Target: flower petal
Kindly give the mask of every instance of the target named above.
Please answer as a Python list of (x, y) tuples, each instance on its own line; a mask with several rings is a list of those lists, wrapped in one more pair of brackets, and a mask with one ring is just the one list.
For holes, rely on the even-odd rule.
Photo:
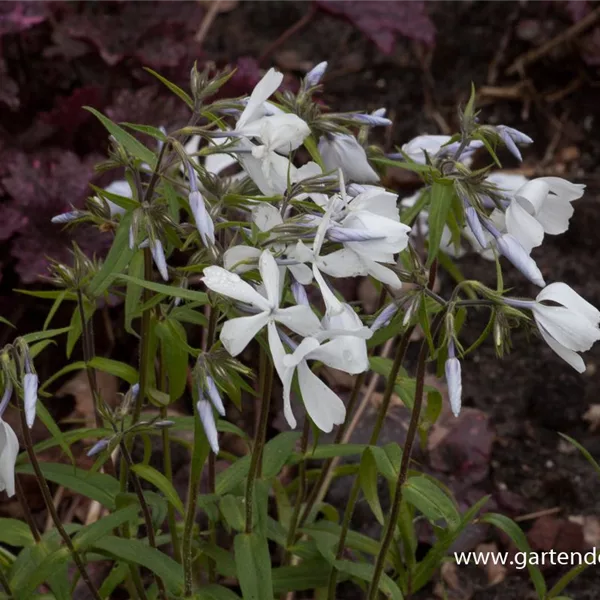
[(241, 129), (247, 124), (261, 117), (265, 114), (265, 110), (263, 106), (264, 102), (279, 88), (283, 80), (283, 74), (271, 68), (258, 83), (251, 94), (245, 108), (240, 117), (237, 124), (236, 129)]
[(223, 262), (224, 268), (228, 271), (233, 271), (239, 273), (244, 273), (256, 269), (257, 264), (261, 253), (260, 249), (238, 244), (237, 246), (233, 246), (226, 250), (223, 256)]
[(578, 199), (583, 196), (586, 185), (572, 183), (562, 178), (556, 177), (541, 177), (540, 180), (546, 183), (549, 187), (551, 192), (565, 200), (570, 202)]
[(324, 432), (330, 432), (334, 425), (338, 425), (344, 422), (346, 414), (345, 406), (341, 399), (312, 372), (304, 360), (297, 367), (299, 384), (306, 410), (317, 427)]
[(283, 222), (280, 212), (275, 206), (266, 202), (262, 202), (252, 209), (252, 221), (258, 228), (261, 232), (266, 232), (277, 226), (282, 224)]
[(15, 494), (15, 475), (14, 470), (16, 461), (19, 451), (19, 443), (16, 434), (9, 424), (0, 419), (0, 491), (5, 490), (8, 496), (11, 497)]
[(538, 295), (536, 299), (539, 302), (546, 300), (554, 301), (573, 311), (586, 317), (595, 328), (600, 322), (600, 311), (595, 307), (584, 299), (567, 284), (560, 282), (555, 282), (545, 287)]
[(532, 248), (536, 247), (542, 244), (544, 236), (544, 229), (537, 219), (529, 214), (518, 202), (512, 201), (506, 211), (506, 225), (508, 233), (512, 235), (523, 247), (527, 254), (531, 253)]
[(219, 449), (218, 434), (215, 422), (212, 405), (207, 399), (201, 398), (197, 404), (198, 413), (205, 433), (210, 446), (215, 455), (219, 453)]
[(567, 308), (552, 306), (547, 306), (537, 303), (533, 307), (534, 317), (539, 326), (544, 328), (558, 343), (573, 351), (585, 351), (590, 349), (594, 343), (600, 339), (600, 330), (593, 327), (588, 319), (583, 315), (574, 312)]
[(585, 372), (586, 366), (581, 356), (575, 352), (561, 345), (541, 326), (539, 326), (539, 330), (542, 337), (553, 351), (577, 371), (581, 373)]
[(343, 311), (342, 303), (336, 297), (323, 277), (316, 264), (313, 264), (313, 275), (318, 285), (326, 307), (327, 314), (332, 315), (339, 314)]
[(224, 324), (221, 331), (220, 339), (226, 349), (232, 356), (236, 356), (243, 351), (250, 342), (265, 325), (269, 322), (270, 318), (269, 313), (265, 311), (256, 315), (231, 319)]
[(241, 301), (251, 305), (264, 311), (268, 311), (271, 307), (267, 299), (259, 294), (258, 292), (236, 274), (217, 266), (210, 266), (204, 269), (204, 276), (202, 280), (206, 287), (215, 292), (226, 297)]
[(278, 309), (273, 312), (272, 316), (274, 320), (284, 325), (292, 331), (304, 337), (316, 334), (321, 328), (319, 320), (310, 307), (302, 305), (297, 305), (282, 309)]
[(556, 235), (566, 232), (569, 226), (569, 221), (574, 213), (574, 209), (570, 202), (565, 199), (565, 198), (549, 194), (541, 210), (536, 217), (543, 227), (545, 232), (552, 235)]
[(263, 282), (269, 305), (271, 308), (275, 308), (279, 307), (280, 295), (281, 291), (280, 286), (280, 273), (279, 268), (272, 254), (269, 250), (264, 250), (261, 255), (259, 261), (259, 268)]

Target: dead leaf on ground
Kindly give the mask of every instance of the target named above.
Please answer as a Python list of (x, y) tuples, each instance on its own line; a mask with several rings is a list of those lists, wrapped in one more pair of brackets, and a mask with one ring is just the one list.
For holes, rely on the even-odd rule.
[(488, 555), (487, 563), (484, 567), (489, 585), (492, 586), (499, 584), (505, 579), (507, 572), (507, 568), (501, 564), (495, 564), (491, 557), (492, 555), (497, 556), (499, 551), (498, 546), (494, 542), (490, 543), (484, 543), (477, 546), (476, 551)]
[(589, 547), (600, 547), (600, 518), (592, 515), (573, 515), (568, 517), (569, 521), (581, 527), (583, 534), (585, 544)]
[[(75, 399), (75, 407), (71, 416), (75, 418), (84, 419), (87, 426), (93, 427), (95, 423), (94, 403), (88, 380), (87, 373), (82, 370), (77, 373), (73, 378), (68, 381), (56, 392), (55, 397), (60, 398), (71, 394)], [(99, 392), (104, 401), (114, 408), (119, 401), (118, 392), (119, 387), (118, 380), (115, 376), (101, 371), (96, 371)]]
[(600, 426), (600, 404), (590, 404), (588, 410), (584, 413), (583, 418), (586, 421), (590, 423), (589, 428), (592, 432), (597, 430)]

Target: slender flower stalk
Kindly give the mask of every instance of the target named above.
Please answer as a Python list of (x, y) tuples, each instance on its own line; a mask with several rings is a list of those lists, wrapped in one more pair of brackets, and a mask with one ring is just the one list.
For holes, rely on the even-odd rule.
[(245, 529), (246, 533), (251, 533), (253, 529), (254, 505), (254, 491), (256, 479), (259, 472), (262, 460), (262, 453), (265, 440), (269, 414), (272, 391), (273, 373), (273, 364), (269, 358), (265, 350), (261, 349), (261, 366), (260, 379), (261, 401), (258, 425), (253, 446), (249, 471), (246, 484), (245, 504), (246, 508)]
[(15, 475), (15, 489), (17, 498), (23, 511), (23, 515), (28, 526), (36, 543), (41, 542), (41, 535), (31, 512), (28, 501), (21, 483), (19, 475)]
[(78, 570), (92, 597), (96, 600), (101, 600), (98, 590), (92, 581), (87, 571), (82, 558), (74, 546), (70, 537), (64, 528), (61, 520), (56, 510), (53, 497), (39, 465), (29, 427), (26, 419), (24, 402), (20, 401), (21, 430), (27, 453), (47, 508), (51, 518), (58, 532), (68, 549)]
[[(140, 481), (133, 469), (133, 461), (126, 444), (123, 440), (120, 444), (121, 451), (124, 458), (129, 469), (129, 475), (142, 510), (148, 540), (150, 547), (157, 549), (156, 534), (150, 509), (146, 501)], [(158, 575), (154, 572), (154, 577), (159, 591), (160, 597), (164, 600), (169, 600), (164, 583)]]

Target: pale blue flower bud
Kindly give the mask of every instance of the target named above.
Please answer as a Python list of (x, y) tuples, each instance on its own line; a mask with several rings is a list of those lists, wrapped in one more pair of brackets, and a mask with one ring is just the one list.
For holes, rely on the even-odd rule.
[(445, 363), (445, 373), (448, 389), (450, 403), (452, 411), (455, 417), (458, 417), (461, 408), (462, 398), (462, 389), (461, 366), (460, 361), (452, 354), (450, 357), (450, 347), (449, 350), (449, 357)]
[(526, 251), (516, 238), (509, 234), (504, 234), (496, 239), (499, 252), (504, 256), (529, 280), (540, 287), (545, 287), (545, 282), (541, 273), (534, 260), (530, 257)]
[(150, 246), (151, 253), (156, 266), (163, 280), (168, 281), (169, 278), (167, 265), (163, 247), (161, 242), (157, 238)]
[(226, 413), (224, 405), (218, 389), (212, 377), (207, 376), (206, 381), (206, 390), (212, 403), (214, 407), (221, 416), (225, 416)]
[(373, 322), (370, 328), (371, 332), (375, 332), (388, 324), (392, 319), (398, 310), (396, 303), (392, 302), (382, 310)]
[(109, 438), (103, 438), (94, 444), (86, 454), (88, 457), (92, 457), (102, 452), (108, 447), (110, 440)]
[(310, 306), (308, 298), (305, 287), (298, 281), (294, 280), (291, 285), (291, 290), (295, 300), (298, 305)]
[(137, 397), (139, 393), (140, 386), (139, 383), (135, 383), (137, 384), (132, 385), (130, 389), (130, 392), (133, 399), (137, 398)]
[(529, 144), (533, 143), (533, 139), (521, 132), (513, 128), (504, 125), (500, 125), (494, 128), (505, 145), (508, 151), (520, 161), (522, 161), (522, 156), (516, 144)]
[(295, 351), (298, 346), (298, 344), (291, 339), (288, 335), (281, 330), (282, 329), (277, 328), (277, 332), (279, 336), (283, 343), (287, 345), (290, 350)]
[(200, 234), (202, 241), (205, 246), (209, 246), (209, 240), (212, 245), (215, 241), (214, 228), (214, 224), (206, 209), (203, 197), (200, 192), (196, 190), (191, 192), (188, 198), (191, 210), (195, 220), (197, 228)]
[(481, 221), (477, 212), (472, 206), (467, 206), (465, 210), (465, 214), (468, 225), (475, 238), (482, 248), (486, 248), (489, 243), (485, 236), (481, 222)]
[(392, 124), (391, 120), (384, 117), (378, 116), (374, 114), (353, 113), (355, 114), (347, 115), (349, 119), (357, 123), (362, 125), (366, 125), (371, 127), (382, 126), (388, 126)]
[(212, 404), (201, 394), (200, 399), (197, 403), (197, 410), (206, 436), (212, 451), (217, 455), (219, 451), (218, 434), (214, 417)]
[(170, 420), (162, 420), (154, 422), (154, 426), (159, 429), (160, 429), (172, 427), (175, 423), (174, 421)]
[(57, 215), (52, 218), (51, 221), (54, 224), (63, 224), (71, 222), (83, 216), (85, 214), (81, 211), (76, 210)]
[(130, 225), (129, 232), (129, 250), (133, 250), (135, 246), (135, 234), (134, 227)]
[(328, 65), (327, 61), (323, 61), (314, 67), (307, 73), (305, 77), (305, 81), (306, 87), (313, 87), (319, 84), (326, 70)]
[(24, 396), (24, 404), (26, 420), (28, 427), (31, 428), (34, 424), (36, 413), (36, 408), (38, 397), (37, 390), (38, 392), (38, 376), (33, 373), (26, 373), (23, 380)]
[(362, 193), (366, 191), (365, 187), (359, 184), (355, 183), (352, 183), (347, 186), (347, 190), (346, 191), (349, 196), (355, 197)]

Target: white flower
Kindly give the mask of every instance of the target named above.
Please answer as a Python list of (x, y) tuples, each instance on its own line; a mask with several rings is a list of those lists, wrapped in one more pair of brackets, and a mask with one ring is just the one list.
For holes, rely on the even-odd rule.
[(29, 428), (33, 426), (36, 414), (36, 408), (38, 397), (38, 376), (34, 373), (26, 373), (23, 378), (24, 402), (26, 421)]
[(379, 177), (370, 165), (365, 151), (354, 136), (346, 134), (329, 134), (322, 136), (319, 142), (319, 148), (326, 171), (330, 171), (340, 168), (347, 180), (364, 183), (375, 183), (379, 181)]
[[(258, 248), (244, 245), (237, 245), (226, 250), (223, 257), (223, 264), (225, 269), (236, 272), (240, 274), (254, 269), (254, 265), (259, 259), (261, 252)], [(267, 232), (284, 223), (280, 211), (274, 206), (266, 202), (259, 202), (252, 210), (252, 221), (261, 232)], [(300, 263), (296, 265), (286, 265), (295, 279), (306, 286), (312, 281), (312, 273), (306, 265)], [(275, 252), (287, 254), (294, 251), (292, 246), (287, 247), (283, 244), (274, 243), (271, 247)], [(272, 239), (277, 239), (275, 234)]]
[(279, 87), (283, 80), (283, 74), (271, 68), (256, 85), (247, 102), (243, 112), (238, 120), (236, 127), (236, 131), (242, 131), (245, 126), (254, 122), (268, 114), (267, 108), (265, 105), (267, 100)]
[(14, 469), (19, 450), (19, 443), (16, 435), (11, 426), (1, 418), (4, 413), (12, 395), (13, 387), (10, 382), (6, 382), (6, 385), (0, 405), (0, 491), (5, 491), (10, 498), (15, 494), (15, 476)]
[(219, 449), (218, 434), (213, 411), (213, 407), (210, 401), (201, 394), (200, 400), (197, 403), (198, 414), (200, 419), (206, 436), (210, 446), (214, 454), (219, 454)]
[(8, 496), (11, 497), (15, 494), (15, 476), (14, 469), (19, 450), (19, 443), (16, 435), (11, 426), (0, 417), (0, 491), (5, 490)]
[(231, 319), (225, 323), (221, 331), (220, 339), (225, 347), (232, 356), (238, 356), (264, 326), (275, 327), (274, 323), (279, 322), (291, 330), (303, 336), (316, 334), (320, 328), (319, 320), (308, 306), (294, 306), (280, 309), (280, 273), (276, 261), (269, 250), (264, 250), (259, 258), (259, 269), (263, 282), (265, 295), (262, 295), (237, 275), (217, 266), (211, 266), (204, 269), (204, 276), (202, 280), (209, 289), (219, 294), (247, 304), (259, 311), (256, 315)]
[[(426, 154), (432, 157), (436, 155), (441, 151), (451, 156), (456, 152), (459, 146), (459, 142), (448, 144), (451, 138), (450, 136), (442, 135), (422, 135), (414, 138), (402, 146), (402, 151), (412, 160), (420, 164), (426, 164)], [(459, 158), (466, 166), (470, 165), (472, 161), (471, 156), (477, 149), (483, 147), (483, 142), (473, 139), (463, 151)]]
[(168, 269), (164, 252), (163, 246), (160, 240), (157, 239), (149, 243), (150, 250), (155, 264), (160, 274), (164, 281), (168, 281), (169, 277), (168, 273)]
[[(291, 428), (296, 427), (296, 420), (291, 409), (291, 386), (294, 374), (297, 371), (300, 390), (305, 407), (312, 420), (321, 431), (330, 432), (334, 426), (344, 422), (346, 411), (344, 403), (309, 367), (307, 361), (314, 360), (351, 374), (356, 374), (368, 370), (369, 363), (365, 339), (371, 336), (371, 332), (363, 326), (358, 316), (349, 305), (344, 304), (340, 314), (324, 320), (325, 330), (316, 337), (306, 337), (292, 354), (287, 355), (275, 328), (269, 329), (269, 341), (276, 369), (284, 387), (284, 415)], [(324, 343), (319, 342), (332, 335), (333, 339)]]
[[(570, 287), (563, 283), (553, 283), (544, 288), (537, 296), (531, 307), (533, 314), (541, 335), (554, 352), (580, 373), (585, 371), (585, 364), (578, 352), (588, 351), (596, 341), (600, 340), (600, 311), (585, 300)], [(559, 305), (546, 305), (543, 301), (550, 301)]]
[(454, 416), (458, 417), (461, 408), (462, 398), (462, 389), (461, 366), (459, 359), (454, 356), (450, 356), (445, 363), (445, 374), (448, 387), (449, 400)]
[(528, 252), (533, 248), (541, 245), (545, 233), (555, 235), (565, 232), (568, 228), (570, 219), (574, 212), (571, 202), (580, 198), (583, 194), (585, 185), (573, 184), (563, 179), (555, 177), (541, 177), (528, 182), (516, 191), (505, 213), (506, 223), (506, 230), (517, 239)]

